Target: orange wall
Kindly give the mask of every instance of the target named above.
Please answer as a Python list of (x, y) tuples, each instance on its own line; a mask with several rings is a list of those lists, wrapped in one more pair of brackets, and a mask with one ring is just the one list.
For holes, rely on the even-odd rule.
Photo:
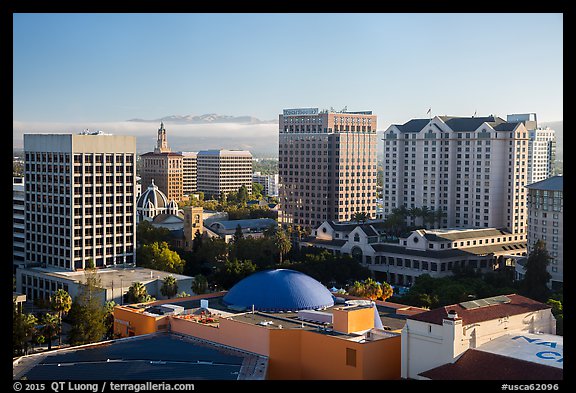
[(380, 348), (368, 351), (363, 351), (362, 355), (363, 357), (362, 361), (364, 365), (370, 365), (363, 368), (363, 379), (385, 379), (392, 380), (401, 378), (401, 336), (399, 336), (384, 339), (373, 342), (370, 344), (377, 344)]
[(350, 309), (333, 309), (333, 330), (344, 333), (348, 333), (366, 330), (370, 329), (374, 327), (374, 311), (372, 307), (364, 308), (352, 310)]
[[(270, 350), (268, 370), (268, 378), (272, 380), (283, 379), (301, 379), (305, 380), (324, 379), (330, 379), (334, 380), (343, 379), (357, 380), (362, 379), (400, 379), (400, 369), (401, 353), (400, 349), (401, 335), (371, 342), (360, 343), (349, 341), (345, 339), (318, 333), (314, 331), (290, 329), (292, 330), (270, 330)], [(356, 349), (356, 367), (346, 365), (346, 348)]]
[[(168, 322), (165, 316), (153, 317), (129, 310), (126, 310), (119, 307), (114, 308), (114, 319), (130, 322), (130, 330), (134, 331), (134, 334), (137, 335), (153, 333), (157, 331), (157, 326)], [(115, 321), (114, 324), (114, 332), (119, 334), (123, 337), (127, 337), (126, 326)]]
[(220, 318), (219, 323), (219, 328), (177, 318), (171, 318), (171, 330), (174, 332), (185, 334), (245, 350), (267, 356), (269, 355), (269, 331), (266, 327), (224, 318)]

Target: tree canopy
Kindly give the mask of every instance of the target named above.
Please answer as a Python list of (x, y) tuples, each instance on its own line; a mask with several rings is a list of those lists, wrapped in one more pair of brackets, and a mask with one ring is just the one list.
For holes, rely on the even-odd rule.
[(152, 269), (180, 274), (183, 272), (185, 261), (183, 261), (178, 253), (170, 249), (170, 248), (167, 242), (154, 242), (150, 244), (142, 244), (138, 257), (139, 265)]
[(534, 245), (533, 251), (529, 253), (525, 267), (526, 270), (523, 278), (520, 283), (520, 294), (535, 300), (546, 302), (551, 292), (547, 285), (551, 277), (550, 273), (546, 269), (550, 263), (551, 258), (546, 248), (546, 243), (542, 240), (538, 240)]

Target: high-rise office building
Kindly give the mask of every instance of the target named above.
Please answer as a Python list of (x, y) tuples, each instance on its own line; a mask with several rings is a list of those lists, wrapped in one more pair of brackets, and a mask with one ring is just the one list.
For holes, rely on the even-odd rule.
[(141, 155), (142, 164), (141, 165), (141, 184), (146, 187), (153, 182), (166, 195), (169, 200), (181, 201), (183, 194), (183, 157), (180, 153), (172, 152), (168, 146), (166, 130), (162, 122), (157, 135), (157, 144), (153, 152), (149, 152)]
[(505, 228), (512, 233), (525, 235), (527, 219), (526, 196), (528, 150), (529, 134), (523, 122), (508, 122), (493, 115), (485, 117), (461, 117), (439, 116), (428, 119), (413, 119), (404, 124), (393, 124), (384, 133), (384, 165), (383, 208), (385, 217), (395, 208), (404, 206), (408, 209), (425, 207), (446, 213), (437, 226), (460, 228)]
[(370, 111), (353, 112), (344, 110), (338, 112), (331, 110), (320, 111), (316, 108), (301, 108), (297, 109), (286, 109), (279, 116), (279, 191), (281, 210), (279, 217), (281, 224), (298, 225), (312, 229), (318, 227), (324, 220), (349, 221), (356, 213), (365, 213), (368, 218), (374, 218), (376, 213), (376, 181), (377, 177), (376, 144), (377, 117)]
[(24, 177), (13, 177), (13, 268), (24, 266), (25, 262), (25, 198)]
[(512, 122), (523, 122), (529, 133), (528, 154), (528, 161), (527, 184), (538, 182), (549, 178), (553, 173), (554, 163), (556, 156), (556, 140), (555, 131), (549, 127), (542, 128), (538, 126), (536, 113), (529, 113), (527, 114), (513, 114), (507, 116), (507, 121)]
[(252, 193), (252, 156), (249, 151), (241, 150), (202, 150), (197, 153), (197, 190), (207, 195), (219, 197), (222, 193), (238, 192), (242, 185), (246, 186), (248, 193)]
[[(527, 238), (528, 248), (528, 257), (534, 249), (534, 246), (538, 240), (544, 241), (549, 254), (552, 258), (547, 268), (552, 277), (550, 281), (551, 288), (555, 290), (562, 288), (563, 282), (563, 176), (554, 176), (527, 186), (528, 192), (527, 202), (528, 218), (528, 234)], [(521, 274), (525, 273), (521, 268), (517, 267), (516, 270), (522, 270)]]
[(72, 271), (85, 268), (89, 260), (93, 261), (96, 267), (101, 267), (135, 263), (136, 220), (135, 197), (136, 174), (135, 169), (136, 143), (133, 136), (118, 136), (86, 132), (78, 135), (66, 134), (24, 134), (25, 168), (25, 259), (27, 264), (56, 268)]
[(182, 156), (183, 168), (183, 195), (189, 195), (197, 191), (197, 152), (181, 152)]

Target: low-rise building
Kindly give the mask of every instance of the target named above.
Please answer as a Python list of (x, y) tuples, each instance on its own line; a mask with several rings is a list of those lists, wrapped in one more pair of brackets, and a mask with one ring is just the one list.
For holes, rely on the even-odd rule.
[[(552, 348), (545, 346), (549, 335), (554, 335), (554, 342), (562, 342), (562, 336), (556, 336), (556, 320), (552, 314), (550, 306), (516, 294), (510, 294), (460, 303), (409, 316), (402, 331), (402, 378), (415, 379), (440, 379), (447, 374), (438, 367), (447, 367), (452, 370), (457, 369), (461, 360), (471, 373), (466, 379), (472, 379), (477, 375), (473, 373), (473, 366), (468, 363), (469, 358), (477, 357), (486, 358), (488, 353), (525, 361), (527, 357), (514, 354), (513, 344), (525, 341), (535, 343), (536, 339), (543, 343), (539, 348), (543, 351), (548, 351)], [(554, 367), (562, 366), (557, 362), (562, 355), (543, 354), (535, 355), (529, 361)], [(499, 374), (485, 375), (490, 379), (510, 379), (510, 375), (503, 374), (501, 369)], [(554, 376), (555, 371), (551, 370), (550, 378)], [(484, 351), (479, 354), (469, 351)], [(522, 367), (521, 361), (516, 367)], [(546, 362), (539, 362), (538, 357)], [(554, 349), (558, 344), (553, 344)]]
[[(113, 301), (117, 304), (124, 304), (123, 296), (134, 282), (140, 282), (146, 287), (148, 294), (158, 299), (166, 298), (160, 292), (164, 277), (171, 276), (176, 278), (179, 291), (191, 292), (193, 278), (188, 276), (140, 267), (133, 267), (127, 268), (116, 267), (112, 268), (97, 269), (96, 272), (101, 282), (103, 290), (101, 297), (102, 302)], [(27, 300), (33, 300), (37, 299), (48, 300), (57, 289), (64, 289), (74, 299), (86, 279), (83, 271), (67, 271), (55, 268), (32, 267), (27, 269), (17, 269), (16, 276), (16, 288), (21, 288), (20, 292), (26, 295)]]
[(381, 279), (393, 284), (411, 286), (419, 275), (426, 273), (433, 277), (442, 277), (452, 275), (455, 269), (473, 268), (487, 271), (504, 266), (514, 267), (515, 260), (526, 254), (526, 243), (519, 234), (513, 234), (503, 229), (490, 228), (474, 229), (459, 228), (453, 229), (418, 229), (398, 238), (387, 235), (382, 221), (368, 221), (364, 223), (342, 223), (331, 221), (325, 221), (314, 231), (313, 236), (302, 241), (300, 245), (327, 249), (336, 254), (349, 254), (374, 272), (377, 279)]
[(271, 227), (277, 227), (278, 223), (276, 220), (268, 218), (259, 218), (255, 219), (231, 220), (214, 221), (206, 227), (216, 233), (227, 242), (233, 239), (233, 238), (239, 225), (242, 232), (245, 237), (259, 238), (264, 236), (264, 232)]
[[(310, 277), (286, 268), (254, 273), (238, 283), (227, 292), (212, 293), (188, 298), (174, 299), (138, 305), (116, 307), (114, 311), (115, 332), (123, 337), (152, 333), (169, 328), (172, 333), (195, 337), (268, 357), (268, 379), (400, 379), (400, 336), (398, 332), (405, 320), (405, 315), (395, 314), (382, 318), (381, 307), (367, 300), (347, 300), (334, 298), (324, 286)], [(386, 325), (396, 325), (396, 331), (386, 329)]]

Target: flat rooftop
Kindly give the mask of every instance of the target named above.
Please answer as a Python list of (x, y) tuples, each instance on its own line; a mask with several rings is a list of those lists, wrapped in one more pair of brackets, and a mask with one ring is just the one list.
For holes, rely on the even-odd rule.
[[(235, 320), (253, 324), (260, 324), (270, 329), (300, 329), (311, 330), (326, 334), (338, 335), (350, 338), (358, 336), (354, 334), (348, 335), (337, 333), (332, 333), (332, 323), (320, 323), (309, 321), (304, 321), (298, 318), (298, 312), (279, 312), (273, 313), (256, 311), (253, 315), (251, 310), (241, 309), (233, 309), (223, 302), (223, 295), (215, 297), (207, 298), (208, 304), (208, 310), (212, 317), (221, 318), (231, 318)], [(125, 308), (149, 312), (151, 308), (161, 304), (171, 304), (180, 306), (184, 308), (184, 315), (194, 315), (199, 316), (202, 310), (200, 306), (201, 299), (173, 299), (168, 303), (165, 301), (138, 305), (122, 306)], [(401, 330), (406, 323), (406, 315), (402, 315), (396, 314), (396, 308), (376, 304), (377, 310), (385, 330), (392, 331)], [(338, 302), (334, 305), (320, 311), (332, 314), (334, 308), (347, 306), (343, 303)], [(268, 321), (274, 322), (270, 324), (262, 324)], [(358, 306), (347, 308), (350, 309), (358, 308)]]
[[(118, 288), (122, 285), (124, 287), (128, 287), (134, 282), (146, 283), (158, 279), (162, 280), (168, 276), (172, 276), (179, 280), (190, 279), (193, 277), (140, 267), (130, 267), (126, 268), (116, 267), (110, 268), (97, 269), (97, 273), (104, 288)], [(33, 272), (38, 272), (61, 279), (68, 280), (74, 282), (84, 282), (85, 278), (84, 271), (69, 271), (52, 268), (33, 267), (26, 269)]]
[(155, 333), (105, 342), (93, 345), (75, 347), (22, 357), (13, 363), (13, 379), (44, 380), (201, 380), (237, 380), (252, 379), (261, 380), (265, 379), (268, 361), (267, 357), (221, 345), (215, 345), (210, 342), (191, 337), (170, 333)]

